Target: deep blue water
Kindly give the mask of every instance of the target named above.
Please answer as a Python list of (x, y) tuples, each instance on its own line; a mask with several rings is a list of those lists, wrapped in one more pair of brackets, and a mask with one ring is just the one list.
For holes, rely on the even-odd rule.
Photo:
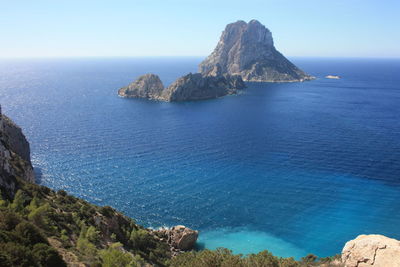
[[(24, 130), (31, 144), (34, 167), (41, 172), (40, 183), (56, 189), (62, 189), (99, 205), (111, 205), (149, 227), (168, 226), (182, 224), (200, 230), (200, 246), (211, 248), (224, 246), (245, 254), (267, 249), (278, 255), (300, 257), (308, 253), (326, 256), (339, 253), (345, 242), (363, 233), (379, 233), (400, 239), (400, 60), (364, 59), (293, 59), (296, 64), (319, 78), (311, 82), (272, 84), (250, 84), (240, 95), (199, 102), (169, 103), (119, 98), (116, 93), (118, 88), (127, 84), (139, 75), (150, 72), (159, 74), (166, 85), (189, 71), (195, 72), (201, 58), (15, 60), (3, 60), (0, 64), (0, 101), (4, 112), (14, 119)], [(329, 74), (336, 74), (344, 77), (338, 81), (322, 78)]]

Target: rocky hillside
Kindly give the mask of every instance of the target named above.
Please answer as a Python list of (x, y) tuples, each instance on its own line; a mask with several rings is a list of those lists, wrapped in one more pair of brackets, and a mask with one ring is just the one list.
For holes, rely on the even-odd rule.
[(208, 75), (214, 72), (215, 68), (221, 68), (222, 73), (234, 75), (241, 75), (244, 81), (259, 82), (295, 82), (309, 80), (314, 78), (301, 70), (287, 59), (279, 52), (275, 48), (271, 32), (257, 20), (252, 20), (248, 23), (243, 21), (239, 21), (227, 25), (221, 36), (219, 41), (215, 49), (199, 66), (199, 72), (204, 75)]

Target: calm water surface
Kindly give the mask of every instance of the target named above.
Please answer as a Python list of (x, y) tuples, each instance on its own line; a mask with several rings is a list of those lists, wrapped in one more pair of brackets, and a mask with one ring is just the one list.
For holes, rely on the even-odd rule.
[[(237, 253), (249, 253), (267, 249), (278, 255), (301, 257), (308, 253), (326, 256), (339, 253), (346, 241), (364, 233), (379, 233), (400, 239), (400, 60), (342, 59), (294, 59), (295, 63), (318, 78), (310, 83), (250, 84), (240, 95), (199, 102), (169, 103), (119, 98), (116, 93), (118, 88), (127, 84), (139, 75), (150, 72), (158, 74), (166, 85), (187, 72), (195, 72), (200, 58), (128, 58), (124, 59), (6, 60), (0, 61), (0, 100), (4, 112), (14, 119), (23, 129), (31, 144), (33, 163), (40, 176), (38, 182), (55, 189), (63, 189), (96, 204), (113, 206), (147, 226), (154, 227), (182, 224), (200, 230), (199, 246), (210, 248), (225, 246)], [(341, 75), (341, 80), (331, 80), (323, 78), (327, 74)]]

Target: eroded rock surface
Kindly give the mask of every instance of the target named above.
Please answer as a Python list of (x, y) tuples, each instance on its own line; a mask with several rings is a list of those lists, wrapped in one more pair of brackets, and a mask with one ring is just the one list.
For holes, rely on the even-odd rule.
[(218, 65), (221, 69), (221, 74), (241, 75), (244, 81), (261, 82), (293, 82), (309, 80), (314, 78), (301, 70), (288, 60), (279, 52), (275, 49), (271, 31), (270, 32), (266, 27), (256, 20), (252, 20), (248, 23), (243, 21), (239, 21), (227, 25), (221, 36), (219, 41), (215, 49), (199, 66), (199, 72), (205, 75), (213, 75)]
[(359, 235), (357, 238), (346, 243), (342, 251), (342, 261), (345, 267), (400, 267), (400, 241), (380, 235)]

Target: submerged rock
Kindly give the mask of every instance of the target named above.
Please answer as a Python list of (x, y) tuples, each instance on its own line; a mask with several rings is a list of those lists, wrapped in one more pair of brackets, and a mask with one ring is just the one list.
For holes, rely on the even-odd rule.
[(164, 87), (160, 79), (157, 75), (153, 74), (146, 74), (141, 76), (133, 82), (127, 86), (119, 89), (118, 94), (124, 97), (132, 97), (152, 99), (159, 99), (164, 89)]
[(214, 75), (216, 68), (220, 68), (221, 74), (241, 75), (244, 81), (261, 82), (292, 82), (303, 81), (313, 79), (313, 77), (305, 73), (284, 57), (274, 46), (272, 34), (266, 27), (256, 20), (252, 20), (248, 23), (243, 21), (239, 21), (227, 25), (221, 36), (219, 41), (215, 49), (199, 66), (199, 72), (205, 75)]
[(345, 267), (400, 267), (400, 241), (380, 235), (359, 235), (357, 238), (346, 243), (342, 251), (342, 261)]

